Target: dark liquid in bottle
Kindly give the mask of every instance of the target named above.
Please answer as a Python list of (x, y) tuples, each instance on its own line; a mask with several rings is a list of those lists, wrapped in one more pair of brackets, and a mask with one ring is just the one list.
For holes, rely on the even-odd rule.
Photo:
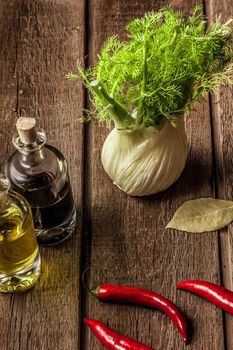
[[(51, 244), (56, 244), (66, 239), (71, 234), (74, 229), (75, 223), (75, 206), (71, 187), (69, 182), (67, 181), (61, 190), (57, 192), (52, 178), (49, 180), (48, 174), (46, 174), (46, 182), (43, 177), (43, 173), (33, 181), (35, 181), (33, 185), (36, 186), (31, 190), (23, 189), (18, 187), (12, 186), (14, 190), (21, 193), (29, 202), (32, 210), (37, 237), (40, 243)], [(42, 186), (47, 182), (46, 186)], [(48, 184), (50, 180), (51, 184)]]
[[(73, 213), (74, 207), (73, 195), (69, 184), (66, 184), (58, 194), (55, 202), (54, 202), (47, 206), (35, 206), (37, 207), (32, 206), (32, 210), (36, 229), (37, 228), (41, 228), (45, 229), (58, 226), (64, 222)], [(44, 194), (43, 195), (44, 198)]]
[(75, 224), (75, 209), (72, 191), (69, 183), (67, 183), (58, 194), (56, 201), (47, 206), (42, 206), (32, 207), (33, 216), (38, 240), (42, 243), (49, 244), (54, 244), (62, 241), (66, 239), (73, 231)]

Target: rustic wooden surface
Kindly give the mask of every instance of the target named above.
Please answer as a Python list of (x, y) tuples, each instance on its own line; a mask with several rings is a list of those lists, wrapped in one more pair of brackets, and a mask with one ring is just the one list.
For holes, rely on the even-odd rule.
[[(11, 143), (14, 122), (18, 116), (35, 116), (41, 126), (47, 130), (49, 142), (60, 148), (68, 159), (72, 183), (77, 203), (78, 218), (77, 229), (72, 238), (59, 247), (42, 249), (43, 262), (41, 279), (35, 289), (25, 294), (0, 296), (0, 350), (72, 350), (76, 349), (95, 350), (103, 348), (91, 333), (80, 322), (84, 316), (100, 319), (114, 329), (156, 348), (166, 350), (177, 350), (185, 348), (179, 335), (168, 318), (159, 312), (132, 306), (100, 303), (83, 290), (80, 277), (83, 270), (91, 264), (88, 282), (93, 287), (104, 282), (135, 285), (157, 291), (172, 299), (186, 314), (192, 326), (192, 340), (187, 349), (200, 350), (233, 350), (233, 317), (222, 313), (219, 309), (200, 298), (175, 289), (176, 282), (192, 278), (204, 279), (223, 284), (233, 290), (233, 237), (232, 224), (220, 232), (202, 235), (192, 235), (163, 229), (180, 204), (188, 199), (206, 196), (232, 199), (233, 168), (232, 155), (232, 89), (224, 88), (216, 95), (208, 98), (186, 117), (186, 127), (189, 143), (189, 158), (184, 172), (178, 182), (165, 192), (142, 199), (127, 196), (114, 186), (104, 172), (100, 160), (101, 147), (108, 131), (94, 123), (84, 126), (79, 122), (83, 107), (88, 106), (88, 99), (80, 83), (70, 83), (64, 77), (66, 72), (75, 69), (76, 58), (83, 60), (87, 54), (86, 64), (94, 64), (100, 47), (109, 35), (116, 33), (124, 37), (123, 27), (131, 18), (143, 15), (145, 11), (156, 10), (169, 3), (187, 15), (196, 1), (176, 0), (171, 1), (143, 0), (0, 0), (0, 115), (1, 164), (12, 150)], [(220, 13), (225, 20), (233, 15), (233, 5), (231, 0), (205, 0), (204, 9), (212, 22)]]

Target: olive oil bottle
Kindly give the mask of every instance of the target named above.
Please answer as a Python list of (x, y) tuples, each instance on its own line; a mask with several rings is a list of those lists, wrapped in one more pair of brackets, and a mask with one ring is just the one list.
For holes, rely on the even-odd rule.
[(76, 212), (74, 200), (69, 178), (66, 160), (60, 151), (50, 145), (46, 144), (46, 136), (45, 132), (36, 126), (36, 120), (32, 118), (19, 117), (16, 125), (17, 131), (13, 137), (13, 143), (17, 150), (8, 158), (5, 164), (5, 173), (11, 183), (11, 188), (25, 197), (31, 206), (34, 220), (34, 224), (38, 241), (43, 244), (51, 245), (63, 242), (71, 235), (75, 228), (76, 216)]
[(0, 292), (13, 292), (24, 291), (34, 286), (40, 274), (40, 257), (37, 240), (36, 239), (32, 215), (30, 207), (26, 200), (21, 195), (9, 190), (10, 184), (7, 178), (0, 174)]

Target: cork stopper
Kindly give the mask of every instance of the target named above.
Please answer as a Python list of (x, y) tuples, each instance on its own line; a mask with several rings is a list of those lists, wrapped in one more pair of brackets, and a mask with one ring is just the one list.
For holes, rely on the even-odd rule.
[(16, 126), (20, 139), (23, 144), (31, 144), (35, 141), (37, 136), (36, 129), (36, 120), (35, 118), (21, 117), (17, 120)]

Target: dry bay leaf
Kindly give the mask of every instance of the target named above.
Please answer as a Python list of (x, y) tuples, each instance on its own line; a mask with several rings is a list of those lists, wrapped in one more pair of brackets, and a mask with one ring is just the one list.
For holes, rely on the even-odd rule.
[(185, 202), (180, 206), (174, 215), (171, 221), (167, 224), (166, 228), (171, 228), (183, 231), (195, 233), (200, 233), (204, 232), (215, 231), (222, 228), (230, 223), (233, 219), (233, 201), (229, 201), (211, 198), (200, 198)]

